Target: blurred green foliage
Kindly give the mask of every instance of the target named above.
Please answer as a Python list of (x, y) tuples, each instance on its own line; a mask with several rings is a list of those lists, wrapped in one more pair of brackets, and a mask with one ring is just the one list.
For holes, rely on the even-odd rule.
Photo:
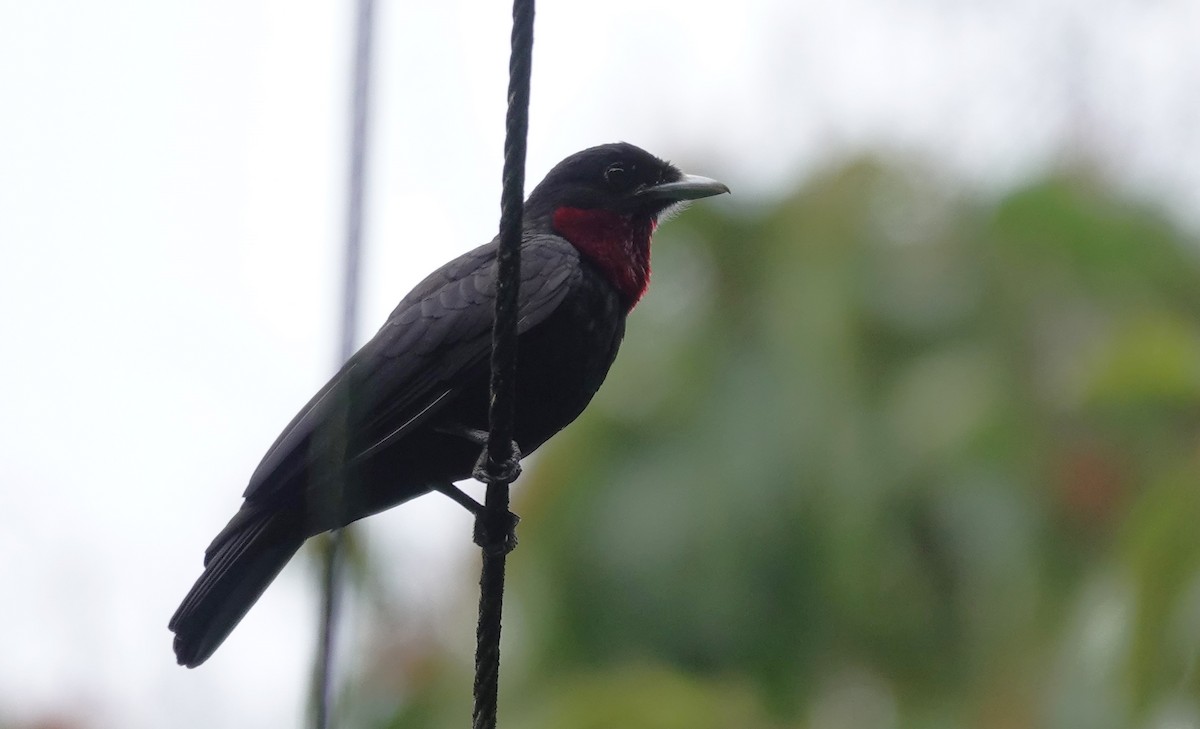
[[(1200, 248), (1154, 211), (1122, 197), (1083, 172), (1063, 173), (994, 200), (970, 199), (934, 174), (863, 161), (819, 175), (789, 198), (758, 208), (737, 200), (697, 205), (658, 235), (652, 292), (631, 316), (626, 344), (607, 383), (586, 415), (547, 446), (517, 490), (521, 545), (511, 560), (501, 727), (586, 729), (1062, 727), (1200, 727), (1200, 489)], [(405, 660), (371, 662), (357, 722), (378, 727), (460, 727), (469, 722), (469, 667), (460, 654), (430, 642)]]

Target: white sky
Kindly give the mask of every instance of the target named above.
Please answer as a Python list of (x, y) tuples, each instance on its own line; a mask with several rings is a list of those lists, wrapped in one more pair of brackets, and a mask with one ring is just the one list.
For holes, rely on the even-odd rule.
[[(75, 715), (98, 727), (298, 726), (309, 667), (316, 604), (302, 563), (289, 568), (215, 657), (196, 672), (175, 668), (165, 623), (200, 570), (203, 548), (236, 507), (245, 480), (274, 436), (334, 368), (352, 3), (269, 0), (120, 0), (108, 3), (63, 1), (0, 3), (0, 549), (0, 722)], [(985, 0), (745, 0), (740, 3), (544, 0), (538, 14), (528, 179), (531, 186), (560, 157), (596, 143), (625, 139), (732, 185), (735, 205), (769, 195), (851, 150), (873, 148), (928, 157), (972, 186), (1001, 187), (1060, 159), (1065, 147), (1091, 149), (1107, 173), (1138, 193), (1163, 200), (1195, 224), (1200, 206), (1200, 3), (1192, 1)], [(369, 335), (406, 290), (437, 264), (493, 236), (498, 208), (509, 13), (507, 3), (450, 1), (379, 4), (363, 328)], [(372, 537), (402, 593), (446, 601), (445, 570), (469, 566), (469, 523), (453, 504), (427, 498), (373, 520)]]

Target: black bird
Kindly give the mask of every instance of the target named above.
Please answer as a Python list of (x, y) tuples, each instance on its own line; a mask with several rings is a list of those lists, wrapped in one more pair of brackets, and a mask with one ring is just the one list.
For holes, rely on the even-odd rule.
[[(336, 528), (471, 476), (488, 423), (490, 337), (495, 295), (494, 264), (498, 243), (495, 239), (437, 269), (402, 300), (381, 328), (286, 426), (249, 480), (242, 506), (205, 551), (205, 569), (170, 621), (178, 663), (193, 668), (210, 657), (308, 537)], [(572, 155), (554, 167), (526, 200), (523, 217), (515, 441), (523, 453), (530, 453), (580, 415), (605, 378), (622, 339), (627, 315), (644, 293), (650, 276), (650, 238), (662, 213), (685, 201), (729, 192), (716, 180), (682, 174), (677, 168), (633, 145), (621, 143), (594, 147)]]

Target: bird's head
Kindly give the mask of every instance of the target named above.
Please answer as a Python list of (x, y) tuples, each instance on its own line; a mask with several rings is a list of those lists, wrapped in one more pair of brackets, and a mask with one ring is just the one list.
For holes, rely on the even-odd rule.
[(619, 143), (594, 147), (572, 155), (555, 166), (529, 196), (524, 208), (528, 226), (545, 228), (567, 240), (606, 275), (632, 308), (645, 292), (650, 274), (650, 238), (660, 218), (687, 201), (729, 192), (728, 187), (715, 180), (683, 173), (672, 165), (631, 144)]

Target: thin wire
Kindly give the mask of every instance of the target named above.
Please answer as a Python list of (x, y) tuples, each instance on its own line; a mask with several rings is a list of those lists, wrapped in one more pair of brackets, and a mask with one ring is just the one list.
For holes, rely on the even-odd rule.
[[(362, 227), (365, 190), (365, 174), (374, 10), (374, 0), (360, 0), (357, 4), (356, 38), (353, 68), (353, 88), (351, 106), (350, 166), (349, 170), (340, 348), (340, 362), (346, 362), (353, 354), (356, 340), (360, 282)], [(340, 559), (344, 536), (341, 529), (334, 529), (328, 536), (323, 555), (322, 606), (319, 638), (314, 674), (314, 726), (318, 729), (327, 729), (330, 721), (332, 698), (332, 669), (334, 649), (334, 636), (340, 602)]]
[(489, 431), (485, 466), (487, 485), (484, 513), (477, 519), (476, 537), (483, 551), (474, 691), (473, 729), (496, 729), (501, 621), (507, 550), (515, 543), (509, 511), (509, 484), (518, 472), (513, 444), (517, 337), (517, 324), (525, 165), (533, 38), (534, 0), (514, 0), (505, 142), (499, 249), (496, 266), (496, 307), (492, 344)]

